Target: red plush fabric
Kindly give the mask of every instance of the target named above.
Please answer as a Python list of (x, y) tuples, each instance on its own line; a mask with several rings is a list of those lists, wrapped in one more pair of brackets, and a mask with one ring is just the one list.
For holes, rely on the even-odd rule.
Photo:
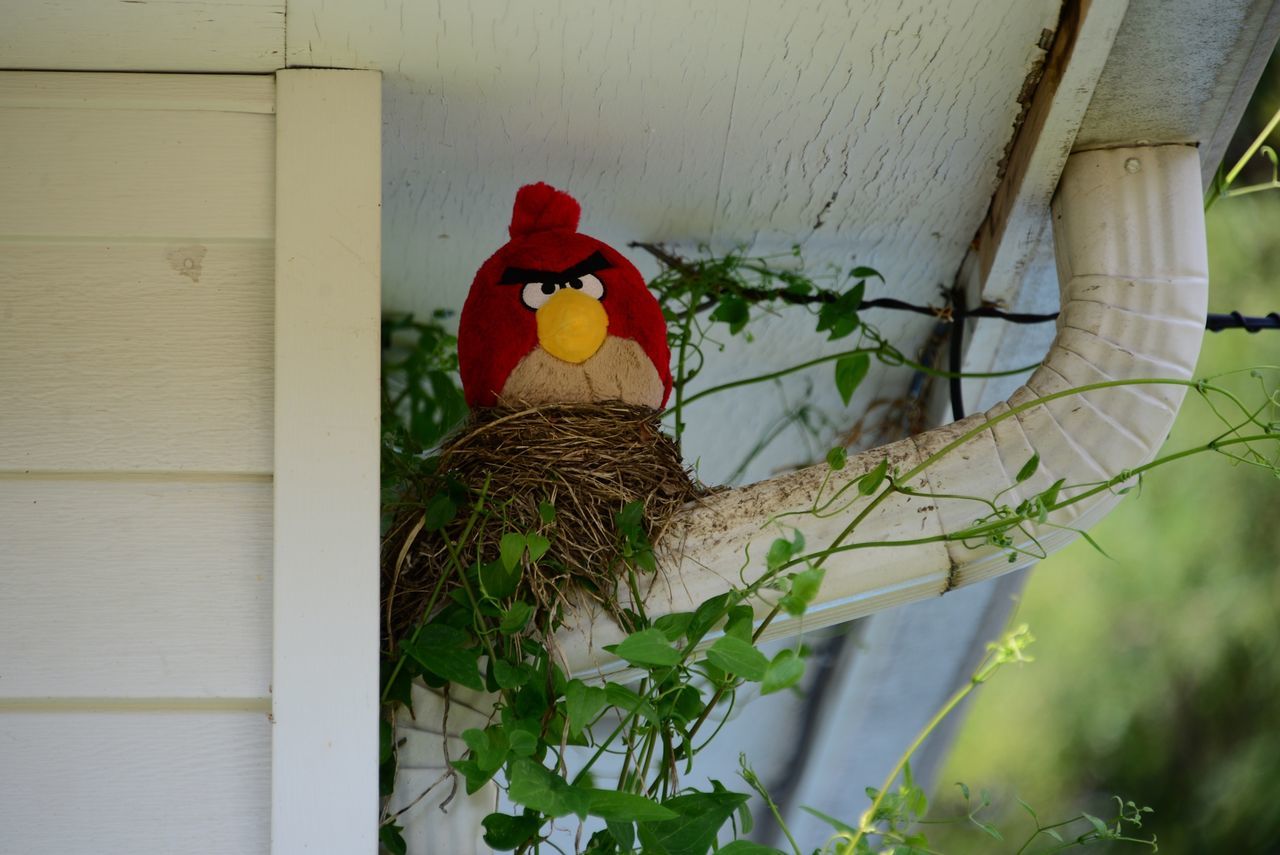
[(509, 234), (512, 239), (520, 239), (541, 231), (557, 230), (577, 231), (580, 215), (580, 204), (565, 192), (557, 190), (546, 183), (539, 183), (524, 186), (517, 191)]
[(653, 362), (664, 387), (664, 406), (671, 389), (670, 358), (665, 321), (655, 297), (650, 293), (636, 267), (609, 245), (576, 231), (580, 208), (571, 196), (542, 183), (522, 187), (517, 194), (510, 228), (511, 240), (486, 261), (477, 272), (462, 312), (458, 337), (460, 372), (467, 403), (473, 407), (494, 407), (498, 395), (515, 365), (538, 345), (535, 313), (521, 302), (521, 285), (498, 282), (508, 267), (548, 271), (567, 270), (599, 251), (611, 265), (595, 273), (605, 288), (602, 303), (608, 316), (608, 334), (637, 341)]

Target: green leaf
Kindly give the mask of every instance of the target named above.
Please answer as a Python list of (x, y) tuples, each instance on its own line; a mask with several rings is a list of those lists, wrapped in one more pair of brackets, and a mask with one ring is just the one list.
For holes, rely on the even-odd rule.
[(518, 600), (511, 603), (500, 620), (499, 631), (506, 635), (511, 635), (522, 631), (529, 622), (534, 613), (534, 607), (526, 602)]
[(606, 822), (607, 829), (621, 851), (629, 853), (634, 849), (635, 831), (634, 823), (628, 822)]
[(863, 283), (858, 283), (854, 288), (832, 301), (821, 306), (818, 315), (817, 332), (829, 331), (829, 340), (835, 340), (848, 336), (859, 327), (860, 323), (857, 313), (862, 300), (862, 295), (865, 287)]
[(425, 669), (442, 679), (483, 692), (484, 684), (478, 668), (479, 648), (466, 646), (471, 639), (464, 631), (450, 626), (434, 623), (422, 627), (416, 638), (406, 645), (406, 652)]
[(886, 477), (888, 463), (887, 458), (883, 458), (876, 467), (859, 478), (857, 483), (859, 495), (869, 496), (876, 492)]
[(757, 681), (762, 680), (769, 665), (767, 657), (746, 640), (726, 635), (715, 642), (707, 651), (707, 659), (717, 666), (746, 680)]
[(850, 312), (856, 312), (860, 309), (865, 293), (865, 282), (860, 281), (853, 286), (850, 290), (843, 295), (841, 299), (845, 301), (845, 304)]
[(695, 641), (712, 628), (724, 615), (725, 610), (732, 594), (724, 593), (711, 598), (701, 603), (697, 608), (687, 631), (687, 635), (691, 641)]
[(423, 529), (427, 531), (436, 531), (443, 528), (455, 518), (457, 511), (456, 505), (447, 494), (437, 494), (428, 502), (424, 514), (424, 522)]
[(742, 298), (735, 295), (727, 295), (722, 297), (719, 303), (709, 316), (709, 320), (723, 322), (729, 324), (731, 334), (736, 334), (744, 328), (749, 320), (749, 306)]
[(873, 268), (866, 266), (857, 266), (851, 270), (850, 275), (855, 278), (861, 279), (874, 278), (878, 278), (884, 281), (884, 278), (881, 273)]
[(778, 538), (773, 540), (766, 555), (766, 566), (771, 571), (776, 570), (785, 564), (793, 557), (793, 545), (791, 541), (784, 538)]
[(867, 374), (870, 366), (870, 357), (864, 353), (859, 353), (839, 358), (835, 364), (835, 381), (837, 389), (845, 405), (849, 404), (854, 393)]
[(847, 449), (841, 446), (837, 446), (828, 451), (826, 457), (826, 461), (831, 470), (836, 471), (840, 471), (845, 467), (847, 460)]
[(1109, 833), (1109, 829), (1105, 823), (1098, 817), (1082, 812), (1081, 816), (1089, 822), (1093, 826), (1095, 830), (1101, 834), (1105, 834)]
[(817, 595), (825, 572), (822, 567), (812, 567), (791, 576), (791, 588), (788, 594), (781, 599), (779, 605), (791, 615), (798, 616), (804, 612)]
[(639, 838), (644, 855), (706, 855), (715, 843), (720, 828), (748, 798), (745, 794), (726, 792), (692, 793), (665, 800), (663, 806), (678, 814), (676, 818), (654, 822), (642, 822), (638, 824)]
[(380, 719), (379, 742), (379, 763), (383, 764), (393, 759), (394, 755), (395, 740), (393, 727), (388, 719)]
[(539, 503), (538, 508), (539, 517), (542, 522), (549, 525), (555, 521), (556, 515), (556, 510), (552, 504), (544, 501)]
[(927, 797), (922, 789), (917, 786), (912, 786), (906, 791), (904, 802), (907, 809), (911, 814), (918, 818), (924, 816), (927, 811), (928, 805)]
[(510, 765), (508, 797), (513, 801), (554, 818), (574, 813), (585, 820), (590, 798), (590, 790), (574, 788), (560, 775), (527, 758), (517, 758)]
[(770, 663), (762, 680), (761, 694), (765, 695), (792, 687), (800, 680), (804, 672), (804, 663), (790, 647), (778, 652)]
[(379, 839), (381, 846), (394, 855), (407, 855), (407, 843), (403, 837), (402, 828), (393, 822), (379, 827)]
[(515, 689), (527, 683), (531, 676), (530, 670), (514, 665), (500, 659), (493, 661), (494, 678), (500, 688), (505, 689)]
[(480, 770), (492, 774), (502, 767), (506, 760), (509, 752), (509, 743), (506, 733), (497, 725), (484, 729), (471, 728), (464, 731), (462, 735), (463, 740), (470, 750), (470, 759), (475, 761)]
[(538, 735), (522, 727), (513, 727), (506, 729), (512, 753), (521, 757), (531, 757), (536, 753), (539, 743)]
[(697, 720), (704, 710), (705, 706), (701, 693), (697, 687), (686, 683), (666, 698), (664, 702), (664, 716), (668, 715), (685, 722), (691, 722)]
[(1058, 495), (1066, 479), (1058, 479), (1048, 488), (1041, 494), (1041, 503), (1043, 507), (1047, 509), (1055, 505), (1058, 500)]
[(736, 840), (717, 850), (717, 855), (785, 855), (785, 853), (781, 850), (744, 840)]
[(569, 724), (571, 734), (576, 737), (588, 725), (592, 722), (608, 703), (607, 692), (602, 688), (588, 685), (578, 679), (573, 679), (568, 683), (565, 693), (565, 709)]
[(1003, 836), (995, 826), (990, 823), (985, 822), (974, 819), (973, 821), (977, 827), (997, 841), (1003, 841)]
[(643, 538), (644, 506), (641, 501), (633, 501), (626, 504), (617, 514), (615, 519), (619, 532), (628, 537), (639, 537)]
[(515, 593), (522, 575), (522, 568), (517, 564), (512, 567), (507, 567), (503, 561), (493, 561), (481, 565), (478, 572), (481, 588), (485, 596), (494, 599), (503, 599)]
[(856, 829), (844, 822), (823, 812), (808, 806), (800, 806), (802, 810), (822, 820), (831, 826), (837, 831), (852, 834), (856, 834)]
[(754, 611), (749, 605), (738, 605), (729, 608), (724, 631), (725, 635), (735, 637), (750, 643), (754, 626)]
[(452, 761), (452, 767), (463, 775), (465, 782), (465, 790), (468, 795), (472, 795), (479, 791), (494, 775), (496, 771), (483, 769), (476, 760), (468, 758), (464, 760)]
[(614, 683), (607, 683), (604, 687), (609, 704), (629, 713), (635, 711), (642, 717), (651, 722), (657, 722), (659, 718), (653, 707), (638, 694), (625, 686)]
[(660, 629), (669, 641), (675, 642), (686, 633), (694, 617), (693, 613), (683, 612), (681, 613), (671, 613), (660, 617), (654, 621), (654, 628)]
[(412, 708), (412, 683), (416, 670), (416, 662), (402, 648), (401, 659), (405, 661), (397, 668), (393, 663), (388, 680), (384, 687), (384, 697), (389, 701), (398, 703), (408, 708)]
[(500, 559), (502, 564), (508, 571), (512, 571), (520, 562), (526, 547), (526, 538), (523, 534), (508, 532), (502, 536), (499, 546)]
[(681, 654), (673, 648), (663, 632), (655, 628), (650, 628), (632, 634), (618, 644), (605, 646), (604, 649), (613, 653), (633, 665), (644, 667), (663, 666), (673, 666), (680, 662)]
[(1034, 452), (1032, 456), (1019, 470), (1015, 478), (1016, 483), (1021, 483), (1031, 478), (1037, 470), (1040, 462), (1040, 456), (1038, 452)]
[(650, 821), (658, 821), (676, 818), (678, 813), (643, 796), (615, 790), (592, 789), (587, 791), (589, 795), (588, 810), (590, 815), (597, 816), (611, 822)]
[(537, 834), (540, 824), (539, 817), (535, 814), (526, 814), (516, 816), (500, 813), (491, 813), (482, 820), (484, 831), (483, 838), (486, 844), (498, 851), (507, 851), (514, 850)]
[(637, 568), (643, 572), (653, 574), (657, 568), (656, 557), (652, 549), (646, 546), (637, 550), (629, 556)]
[(529, 533), (526, 537), (526, 543), (529, 555), (530, 561), (535, 563), (545, 555), (549, 548), (551, 542), (545, 537), (536, 533)]

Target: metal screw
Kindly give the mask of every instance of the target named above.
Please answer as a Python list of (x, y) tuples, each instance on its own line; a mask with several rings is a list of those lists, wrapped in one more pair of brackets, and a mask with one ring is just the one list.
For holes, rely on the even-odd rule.
[(1127, 173), (1134, 174), (1140, 171), (1141, 167), (1139, 159), (1135, 158), (1128, 158), (1124, 163), (1124, 168)]

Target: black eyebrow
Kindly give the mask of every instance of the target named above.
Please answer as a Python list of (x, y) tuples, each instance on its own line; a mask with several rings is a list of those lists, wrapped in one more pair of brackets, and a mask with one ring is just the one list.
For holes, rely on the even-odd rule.
[(516, 267), (510, 267), (504, 270), (499, 280), (499, 284), (522, 284), (532, 282), (562, 282), (571, 280), (612, 267), (611, 263), (598, 251), (582, 261), (562, 271), (549, 271)]

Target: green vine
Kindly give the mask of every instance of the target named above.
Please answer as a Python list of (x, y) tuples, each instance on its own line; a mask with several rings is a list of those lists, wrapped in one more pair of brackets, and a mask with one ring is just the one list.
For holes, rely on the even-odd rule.
[[(594, 681), (563, 672), (552, 644), (563, 615), (538, 613), (518, 595), (522, 573), (554, 559), (558, 508), (546, 502), (538, 530), (507, 530), (495, 561), (465, 560), (468, 533), (484, 519), (503, 517), (490, 485), (470, 496), (450, 492), (413, 499), (423, 508), (418, 526), (441, 535), (453, 520), (465, 521), (458, 537), (446, 540), (451, 590), (440, 584), (428, 600), (427, 619), (404, 639), (389, 639), (383, 665), (382, 791), (390, 796), (396, 773), (395, 720), (412, 711), (411, 685), (417, 680), (446, 694), (457, 685), (492, 697), (487, 723), (460, 734), (468, 749), (433, 786), (451, 782), (472, 794), (496, 780), (517, 812), (494, 811), (483, 820), (485, 842), (496, 850), (523, 853), (559, 848), (551, 837), (556, 820), (584, 823), (575, 847), (584, 855), (682, 855), (778, 853), (744, 838), (751, 828), (748, 795), (715, 782), (701, 791), (682, 784), (697, 755), (715, 735), (703, 733), (715, 714), (733, 706), (738, 688), (754, 682), (762, 695), (794, 689), (804, 675), (807, 648), (799, 641), (768, 657), (758, 643), (776, 618), (802, 616), (819, 592), (830, 556), (855, 549), (947, 541), (995, 545), (1013, 561), (1039, 554), (1034, 525), (1050, 525), (1049, 514), (1103, 492), (1128, 492), (1150, 470), (1196, 454), (1214, 453), (1277, 473), (1280, 415), (1275, 369), (1254, 370), (1253, 405), (1216, 378), (1199, 381), (1136, 380), (1095, 383), (1029, 401), (965, 433), (913, 467), (900, 471), (886, 461), (833, 489), (829, 475), (810, 508), (776, 517), (778, 533), (763, 556), (744, 556), (740, 585), (685, 612), (649, 617), (639, 594), (642, 578), (654, 571), (654, 554), (638, 505), (620, 508), (616, 521), (620, 577), (633, 593), (626, 638), (605, 648), (639, 675), (638, 679)], [(668, 321), (676, 377), (670, 416), (678, 436), (691, 405), (725, 390), (775, 380), (830, 361), (836, 391), (847, 405), (875, 359), (937, 377), (949, 374), (903, 354), (859, 315), (867, 284), (881, 275), (858, 266), (821, 282), (777, 265), (778, 258), (732, 255), (691, 259), (667, 256), (664, 271), (651, 283)], [(912, 486), (921, 474), (999, 421), (1046, 402), (1096, 390), (1148, 384), (1184, 385), (1218, 414), (1224, 430), (1207, 441), (1090, 485), (1057, 483), (1014, 505), (999, 496), (944, 496)], [(434, 470), (433, 448), (466, 414), (456, 380), (455, 343), (438, 316), (425, 322), (403, 317), (385, 322), (383, 477), (389, 503), (402, 500), (396, 486), (413, 473)], [(746, 759), (740, 767), (744, 784), (762, 798), (795, 853), (930, 853), (926, 830), (934, 822), (967, 824), (986, 837), (1001, 839), (1000, 832), (979, 817), (990, 801), (985, 795), (972, 804), (968, 788), (960, 784), (968, 808), (962, 816), (934, 818), (909, 766), (912, 754), (965, 697), (1007, 664), (1026, 661), (1030, 634), (1021, 626), (990, 647), (987, 659), (908, 746), (862, 816), (851, 823), (812, 812), (831, 824), (834, 834), (817, 848), (803, 849)], [(753, 319), (788, 308), (812, 313), (816, 331), (853, 347), (768, 374), (691, 392), (690, 384), (704, 368), (706, 350), (737, 334), (749, 337)], [(960, 532), (896, 541), (858, 541), (854, 535), (873, 510), (895, 494), (974, 503), (973, 525)], [(1116, 815), (1108, 821), (1086, 814), (1044, 824), (1027, 804), (1035, 830), (1016, 852), (1047, 852), (1104, 841), (1156, 846), (1136, 834), (1148, 809), (1117, 798)], [(798, 513), (821, 517), (852, 513), (851, 520), (831, 542), (810, 547), (788, 521)], [(379, 833), (386, 851), (406, 852), (398, 816), (386, 813)], [(831, 473), (847, 468), (847, 451), (837, 446), (825, 456)], [(1016, 475), (1019, 484), (1034, 477), (1040, 460), (1033, 455)], [(754, 605), (767, 590), (776, 604), (760, 619)], [(618, 761), (618, 772), (605, 780), (598, 767), (605, 756)]]
[[(1280, 126), (1280, 109), (1272, 117), (1234, 165), (1228, 169), (1225, 162), (1219, 168), (1206, 193), (1204, 206), (1206, 211), (1220, 198), (1236, 197), (1264, 191), (1280, 189), (1280, 158), (1273, 147), (1265, 144), (1266, 139)], [(1250, 161), (1260, 153), (1270, 164), (1270, 179), (1239, 187), (1232, 186)]]

